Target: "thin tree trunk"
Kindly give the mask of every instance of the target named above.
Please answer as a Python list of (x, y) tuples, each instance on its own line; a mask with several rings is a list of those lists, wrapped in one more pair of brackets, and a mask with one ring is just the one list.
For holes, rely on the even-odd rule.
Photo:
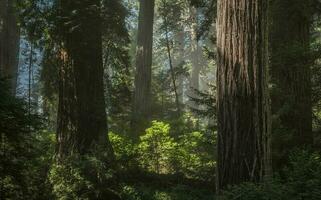
[(30, 118), (31, 114), (31, 102), (32, 86), (32, 81), (33, 75), (32, 77), (33, 63), (33, 42), (30, 42), (30, 49), (29, 56), (28, 73), (28, 113)]
[(0, 3), (0, 62), (0, 77), (10, 78), (10, 84), (12, 93), (14, 96), (16, 92), (17, 78), (18, 66), (20, 34), (20, 30), (17, 23), (17, 18), (15, 9), (14, 4), (12, 0), (1, 0)]
[[(271, 17), (273, 22), (271, 28), (271, 46), (272, 50), (271, 59), (271, 71), (273, 87), (272, 92), (272, 113), (276, 119), (273, 124), (273, 130), (278, 130), (273, 135), (275, 139), (272, 143), (276, 150), (274, 158), (275, 160), (275, 167), (280, 168), (285, 164), (290, 151), (294, 148), (307, 146), (308, 145), (313, 146), (312, 121), (311, 86), (311, 74), (309, 60), (309, 43), (310, 35), (309, 31), (311, 23), (311, 15), (309, 10), (310, 0), (273, 0), (271, 5)], [(281, 132), (288, 135), (288, 140), (281, 140), (282, 136), (276, 134)]]
[[(177, 91), (176, 78), (172, 61), (171, 50), (168, 30), (166, 27), (165, 33), (166, 41), (166, 45), (168, 57), (170, 69), (170, 71), (173, 87), (174, 92), (175, 96), (175, 101), (178, 115), (180, 113), (180, 109), (179, 96)], [(165, 24), (167, 23), (166, 21)]]
[[(173, 64), (175, 68), (179, 68), (184, 67), (181, 65), (184, 65), (184, 51), (185, 47), (184, 34), (185, 34), (183, 29), (185, 28), (181, 27), (179, 31), (175, 34), (175, 38), (176, 56), (173, 62)], [(179, 102), (182, 104), (183, 103), (184, 91), (184, 76), (185, 75), (181, 74), (177, 77), (177, 90)]]
[[(113, 155), (111, 146), (107, 134), (107, 119), (105, 109), (102, 54), (102, 40), (100, 10), (100, 0), (85, 1), (69, 0), (60, 0), (61, 15), (70, 21), (76, 17), (77, 24), (69, 26), (69, 24), (62, 21), (60, 25), (62, 41), (63, 45), (60, 52), (61, 63), (59, 74), (60, 78), (59, 89), (58, 124), (57, 130), (58, 154), (61, 157), (67, 156), (75, 152), (82, 154), (89, 152), (97, 145), (108, 148), (111, 159)], [(73, 16), (75, 10), (83, 16)]]
[[(190, 13), (192, 22), (191, 31), (190, 29), (191, 39), (191, 53), (190, 57), (192, 65), (191, 76), (190, 74), (189, 96), (195, 98), (199, 97), (195, 91), (195, 90), (199, 90), (200, 82), (200, 73), (201, 69), (200, 62), (200, 52), (201, 50), (199, 46), (199, 42), (197, 38), (198, 15), (197, 9), (192, 7), (190, 9)], [(194, 103), (196, 102), (190, 101), (189, 103), (191, 107), (195, 108), (196, 110), (198, 107), (198, 105)]]
[(137, 43), (136, 56), (136, 63), (135, 86), (133, 107), (132, 128), (135, 133), (136, 131), (136, 135), (143, 130), (144, 123), (149, 120), (151, 113), (151, 93), (152, 57), (153, 35), (154, 12), (155, 0), (140, 0), (139, 18), (138, 31)]
[(268, 72), (267, 23), (267, 1), (263, 0), (239, 0), (235, 1), (225, 0), (218, 0), (217, 38), (218, 63), (217, 80), (217, 98), (218, 120), (218, 142), (217, 189), (218, 191), (224, 188), (228, 185), (238, 184), (245, 181), (249, 181), (258, 182), (271, 173), (269, 151), (270, 125), (269, 116)]

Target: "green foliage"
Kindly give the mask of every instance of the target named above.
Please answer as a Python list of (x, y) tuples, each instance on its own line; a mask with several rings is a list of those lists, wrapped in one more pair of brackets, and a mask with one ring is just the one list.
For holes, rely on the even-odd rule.
[(165, 173), (171, 170), (170, 163), (173, 153), (176, 149), (177, 145), (173, 138), (171, 138), (169, 134), (170, 126), (162, 122), (154, 121), (153, 120), (151, 128), (146, 129), (146, 134), (140, 137), (140, 142), (138, 147), (140, 156), (141, 164), (145, 169), (159, 173)]
[(133, 186), (125, 185), (122, 187), (122, 191), (121, 196), (124, 200), (199, 200), (214, 200), (214, 193), (210, 191), (206, 190), (200, 190), (186, 186), (182, 185), (178, 185), (170, 188), (164, 188), (159, 186), (151, 185), (137, 185)]
[(179, 150), (179, 165), (178, 169), (186, 176), (191, 178), (204, 180), (209, 181), (214, 181), (215, 167), (215, 158), (214, 160), (215, 151), (214, 153), (215, 148), (213, 148), (215, 145), (214, 135), (210, 135), (210, 137), (206, 137), (203, 133), (197, 132), (194, 132), (182, 135), (179, 139), (178, 152)]
[(130, 186), (126, 185), (122, 187), (122, 190), (121, 195), (123, 199), (130, 200), (141, 200), (140, 194), (136, 191), (136, 189)]
[(61, 200), (73, 200), (71, 199), (87, 200), (105, 198), (112, 196), (117, 196), (117, 194), (110, 189), (110, 186), (113, 182), (114, 172), (107, 167), (108, 165), (106, 161), (101, 154), (97, 153), (95, 154), (88, 154), (83, 156), (79, 155), (73, 155), (59, 162), (53, 164), (50, 171), (49, 178), (50, 182), (52, 186), (52, 191), (56, 199)]
[(74, 168), (71, 166), (64, 164), (66, 165), (53, 165), (50, 172), (50, 181), (53, 186), (53, 193), (55, 194), (56, 198), (60, 200), (75, 199), (79, 199), (83, 200), (85, 199), (89, 199), (89, 194), (91, 190), (93, 191), (94, 189), (94, 185), (83, 176), (80, 169)]
[(187, 133), (183, 133), (176, 138), (171, 136), (169, 124), (153, 120), (151, 128), (146, 129), (146, 135), (141, 136), (139, 144), (134, 144), (130, 138), (110, 132), (109, 137), (115, 153), (116, 159), (120, 165), (118, 169), (140, 170), (136, 167), (140, 166), (145, 170), (161, 174), (179, 174), (187, 178), (205, 181), (214, 182), (215, 172), (215, 147), (215, 135), (207, 133), (197, 132)]
[[(50, 172), (50, 181), (54, 184), (53, 187), (53, 194), (54, 192), (58, 199), (68, 199), (73, 198), (71, 197), (77, 198), (77, 194), (74, 194), (75, 186), (77, 186), (81, 184), (77, 183), (82, 181), (82, 177), (80, 176), (78, 171), (74, 170), (73, 173), (68, 173), (66, 168), (62, 166), (53, 166)], [(73, 186), (68, 186), (72, 184), (67, 184), (67, 180), (72, 182)], [(63, 175), (66, 177), (60, 176), (58, 175)], [(68, 196), (65, 195), (67, 194)]]
[(178, 117), (174, 115), (169, 117), (168, 122), (171, 127), (171, 135), (176, 139), (181, 136), (187, 133), (194, 131), (198, 131), (202, 129), (200, 121), (193, 113), (189, 112), (184, 112), (186, 113), (182, 113), (180, 117)]
[(197, 97), (189, 97), (197, 106), (198, 104), (198, 108), (195, 108), (191, 107), (192, 111), (198, 115), (198, 116), (209, 119), (214, 120), (216, 119), (216, 112), (217, 114), (216, 105), (216, 94), (215, 96), (216, 90), (216, 86), (214, 85), (209, 85), (210, 89), (208, 92), (205, 92), (197, 90), (194, 91)]
[(107, 107), (109, 115), (109, 129), (115, 131), (118, 133), (124, 133), (130, 126), (131, 99), (132, 95), (131, 89), (132, 85), (132, 80), (130, 71), (131, 67), (129, 52), (130, 48), (130, 43), (129, 32), (128, 32), (126, 19), (129, 17), (127, 8), (123, 4), (122, 0), (102, 0), (103, 32), (103, 58), (105, 70), (104, 76), (106, 81), (106, 99), (108, 103)]
[(288, 168), (284, 170), (282, 179), (278, 178), (274, 178), (274, 180), (269, 181), (265, 183), (258, 184), (250, 183), (245, 183), (235, 186), (228, 188), (219, 199), (222, 200), (270, 200), (270, 199), (277, 200), (289, 200), (287, 199), (296, 200), (308, 199), (311, 200), (321, 200), (321, 161), (319, 153), (312, 153), (308, 151), (299, 151), (292, 154), (290, 160), (290, 164)]
[(207, 37), (214, 37), (210, 35), (211, 33), (211, 28), (216, 17), (217, 3), (217, 1), (213, 0), (189, 0), (190, 4), (195, 7), (200, 11), (202, 15), (200, 18), (201, 20), (199, 28), (198, 26), (198, 31), (197, 38), (199, 39), (203, 39)]
[[(8, 160), (1, 159), (1, 164), (0, 168), (1, 172), (0, 181), (0, 185), (2, 189), (0, 193), (4, 199), (28, 199), (32, 200), (33, 199), (42, 200), (51, 199), (51, 195), (50, 186), (47, 180), (47, 176), (54, 150), (53, 134), (45, 132), (39, 132), (36, 136), (32, 137), (33, 142), (30, 144), (29, 148), (25, 149), (21, 144), (13, 148), (7, 148), (5, 154)], [(25, 151), (18, 156), (15, 155), (16, 148), (21, 148)], [(11, 144), (3, 144), (2, 145), (7, 147)]]
[(109, 132), (109, 139), (112, 145), (116, 159), (120, 164), (120, 167), (127, 169), (135, 168), (138, 164), (138, 151), (137, 147), (130, 138), (113, 133), (114, 132)]
[(208, 182), (214, 182), (215, 174), (215, 135), (196, 131), (191, 133), (186, 133), (182, 132), (180, 136), (175, 137), (171, 136), (170, 125), (166, 123), (158, 121), (153, 121), (151, 127), (147, 129), (145, 135), (140, 137), (140, 141), (137, 145), (128, 137), (110, 132), (109, 137), (114, 150), (115, 155), (119, 165), (117, 169), (126, 171), (127, 170), (131, 173), (141, 171), (139, 167), (152, 173), (161, 174), (175, 174), (189, 179)]
[(290, 157), (290, 163), (289, 167), (284, 170), (284, 179), (286, 180), (285, 185), (290, 188), (290, 194), (294, 197), (298, 199), (307, 199), (312, 200), (321, 199), (321, 158), (319, 153), (312, 153), (309, 151), (305, 150), (303, 151), (297, 151), (293, 153)]
[(284, 194), (284, 186), (279, 183), (258, 184), (250, 183), (244, 183), (237, 186), (234, 186), (227, 189), (229, 190), (224, 191), (222, 195), (217, 199), (222, 200), (271, 200), (269, 199), (278, 200), (285, 200), (286, 194)]
[[(17, 200), (22, 199), (48, 199), (51, 193), (46, 191), (46, 179), (47, 169), (50, 164), (52, 148), (52, 144), (50, 140), (50, 133), (40, 131), (41, 127), (41, 119), (39, 115), (33, 112), (23, 100), (13, 97), (10, 93), (7, 81), (1, 79), (0, 82), (0, 135), (1, 144), (0, 149), (0, 195), (2, 199), (13, 199)], [(43, 195), (47, 193), (46, 198)]]

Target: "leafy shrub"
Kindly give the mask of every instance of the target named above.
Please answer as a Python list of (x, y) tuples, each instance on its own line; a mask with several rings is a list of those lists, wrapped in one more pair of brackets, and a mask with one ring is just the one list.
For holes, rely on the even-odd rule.
[(270, 183), (261, 184), (249, 183), (245, 183), (235, 186), (230, 187), (225, 191), (223, 193), (218, 199), (221, 200), (273, 200), (286, 200), (286, 191), (283, 185), (278, 182), (272, 182)]
[(140, 194), (137, 192), (135, 188), (131, 186), (126, 185), (122, 187), (122, 190), (121, 195), (122, 199), (131, 200), (141, 200)]
[(138, 164), (138, 152), (137, 145), (135, 145), (131, 139), (125, 136), (122, 136), (118, 134), (111, 132), (109, 132), (109, 137), (111, 144), (113, 148), (116, 159), (120, 164), (120, 167), (123, 167), (128, 169), (130, 168), (134, 168), (139, 165)]
[(151, 128), (146, 129), (146, 134), (140, 137), (140, 142), (138, 148), (142, 167), (148, 170), (158, 173), (165, 173), (169, 172), (171, 168), (170, 164), (175, 151), (177, 147), (177, 143), (170, 137), (169, 132), (170, 128), (169, 124), (166, 124), (162, 122), (154, 121), (153, 120)]
[(165, 188), (161, 187), (158, 185), (137, 185), (131, 186), (125, 185), (122, 189), (122, 196), (121, 194), (122, 199), (127, 200), (214, 200), (214, 194), (212, 191), (204, 190), (200, 190), (186, 186), (180, 185), (175, 186), (171, 188)]
[(290, 163), (289, 167), (284, 170), (284, 177), (286, 182), (285, 183), (289, 190), (288, 192), (290, 196), (292, 196), (298, 199), (305, 199), (314, 200), (321, 199), (321, 158), (319, 153), (312, 153), (307, 150), (302, 151), (295, 151), (290, 157)]
[(172, 200), (171, 196), (167, 193), (162, 191), (156, 191), (153, 197), (154, 197), (155, 200)]
[(210, 137), (206, 137), (203, 133), (199, 132), (193, 132), (191, 133), (185, 134), (179, 137), (178, 147), (179, 153), (179, 169), (184, 175), (188, 177), (210, 181), (214, 181), (215, 167), (215, 161), (214, 154), (215, 156), (214, 147), (214, 136), (210, 134)]
[(320, 154), (316, 153), (312, 153), (308, 151), (297, 151), (292, 154), (290, 158), (290, 163), (289, 167), (284, 170), (284, 179), (275, 178), (269, 182), (259, 184), (249, 183), (245, 183), (235, 186), (229, 188), (220, 196), (219, 200), (289, 200), (321, 200), (321, 163)]
[[(146, 170), (160, 174), (169, 173), (178, 173), (190, 178), (199, 179), (207, 181), (213, 181), (215, 172), (215, 135), (198, 132), (186, 133), (182, 134), (176, 139), (170, 135), (170, 125), (166, 123), (153, 120), (151, 128), (146, 129), (146, 134), (140, 137), (140, 142), (136, 148), (132, 141), (125, 137), (111, 133), (110, 136), (116, 155), (116, 157), (124, 163), (129, 162), (135, 163), (136, 161)], [(138, 152), (138, 157), (134, 156)]]
[(57, 199), (62, 200), (74, 199), (78, 199), (82, 200), (89, 199), (89, 195), (88, 192), (95, 189), (92, 183), (85, 178), (81, 172), (81, 170), (65, 164), (66, 165), (60, 165), (56, 164), (52, 166), (50, 173), (50, 182), (52, 183), (53, 187), (53, 192)]
[(50, 172), (49, 179), (52, 186), (53, 193), (58, 200), (63, 200), (76, 199), (83, 200), (100, 199), (109, 198), (110, 196), (114, 196), (116, 200), (117, 194), (109, 188), (114, 182), (114, 172), (109, 168), (105, 159), (98, 153), (91, 153), (93, 154), (82, 155), (76, 155), (70, 156), (59, 163), (53, 164)]
[(183, 134), (199, 130), (201, 129), (201, 121), (190, 112), (183, 112), (181, 116), (177, 117), (177, 115), (175, 115), (168, 119), (168, 121), (171, 127), (171, 135), (176, 139)]
[(48, 185), (46, 183), (47, 172), (51, 162), (51, 158), (53, 154), (53, 141), (49, 139), (52, 134), (45, 131), (41, 131), (42, 127), (42, 121), (40, 116), (21, 99), (12, 96), (6, 80), (0, 79), (0, 138), (1, 142), (0, 153), (0, 195), (1, 199), (12, 199), (16, 200), (23, 199), (50, 199), (50, 193)]

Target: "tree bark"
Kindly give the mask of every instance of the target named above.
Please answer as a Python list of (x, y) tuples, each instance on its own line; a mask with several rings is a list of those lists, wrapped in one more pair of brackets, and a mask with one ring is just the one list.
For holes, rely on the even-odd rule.
[[(170, 70), (171, 79), (172, 79), (173, 88), (175, 96), (175, 101), (177, 112), (177, 116), (179, 116), (180, 112), (180, 106), (178, 90), (176, 76), (174, 70), (174, 68), (172, 58), (170, 43), (171, 43), (169, 37), (168, 27), (166, 27), (165, 34), (166, 42), (166, 46), (168, 57), (169, 64)], [(165, 24), (167, 23), (165, 20)]]
[(20, 30), (18, 26), (16, 13), (14, 4), (12, 0), (1, 0), (0, 3), (0, 77), (8, 78), (10, 79), (10, 83), (12, 94), (15, 95), (16, 91), (19, 54), (20, 34)]
[(263, 0), (218, 0), (217, 39), (218, 64), (217, 77), (217, 98), (218, 120), (218, 142), (217, 181), (217, 190), (219, 191), (229, 185), (238, 184), (245, 181), (251, 181), (256, 182), (260, 181), (271, 173), (271, 165), (269, 149), (270, 130), (269, 109), (268, 80), (267, 13), (267, 1)]
[(59, 73), (59, 95), (57, 135), (58, 148), (57, 150), (60, 157), (67, 156), (75, 152), (76, 153), (84, 154), (91, 151), (96, 146), (106, 147), (112, 157), (112, 149), (107, 134), (107, 119), (105, 109), (103, 78), (102, 47), (102, 40), (100, 10), (100, 0), (85, 1), (69, 0), (60, 0), (61, 16), (67, 21), (61, 21), (60, 27), (61, 45), (60, 55), (61, 63)]
[[(312, 122), (311, 85), (311, 76), (309, 60), (309, 46), (311, 18), (311, 14), (309, 10), (310, 0), (273, 0), (271, 6), (271, 17), (272, 21), (271, 32), (271, 79), (273, 84), (272, 95), (272, 113), (275, 119), (273, 125), (274, 135), (273, 145), (276, 149), (276, 153), (274, 157), (276, 166), (278, 168), (285, 164), (290, 150), (294, 148), (307, 146), (308, 145), (313, 145)], [(289, 139), (285, 140), (277, 133), (286, 134)]]
[(153, 35), (153, 25), (155, 0), (140, 0), (139, 18), (138, 31), (137, 43), (136, 56), (136, 63), (135, 86), (133, 108), (133, 114), (132, 127), (135, 132), (139, 132), (141, 128), (142, 123), (146, 123), (150, 117), (151, 113), (151, 81), (152, 69), (151, 71), (152, 63), (152, 57)]
[[(190, 9), (190, 13), (192, 22), (191, 29), (191, 59), (192, 67), (190, 81), (189, 96), (194, 97), (192, 98), (197, 98), (197, 94), (196, 94), (195, 90), (199, 90), (200, 69), (199, 54), (200, 49), (199, 48), (199, 43), (197, 39), (198, 16), (197, 9), (192, 7)], [(189, 106), (196, 108), (197, 110), (198, 105), (191, 101)]]
[[(184, 61), (185, 38), (185, 34), (184, 29), (183, 27), (180, 27), (179, 32), (178, 30), (175, 34), (175, 40), (174, 42), (175, 46), (174, 53), (176, 54), (176, 58), (175, 55), (173, 61), (174, 68), (180, 68), (185, 64)], [(184, 96), (184, 76), (185, 75), (181, 74), (177, 77), (177, 87), (178, 99), (180, 104), (183, 104)]]

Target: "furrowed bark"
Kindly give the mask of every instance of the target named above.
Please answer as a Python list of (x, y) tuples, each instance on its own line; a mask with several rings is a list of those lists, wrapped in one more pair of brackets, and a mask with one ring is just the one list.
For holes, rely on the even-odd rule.
[(229, 185), (238, 184), (242, 182), (249, 181), (258, 182), (271, 173), (271, 165), (269, 144), (270, 136), (268, 81), (267, 14), (267, 1), (263, 0), (218, 0), (217, 38), (218, 65), (217, 74), (217, 98), (218, 120), (218, 137), (217, 192), (225, 188)]
[(139, 135), (144, 129), (144, 124), (149, 120), (151, 113), (151, 93), (152, 57), (153, 35), (154, 8), (155, 4), (155, 0), (140, 0), (139, 20), (138, 29), (138, 33), (136, 55), (136, 64), (135, 83), (134, 100), (133, 105), (132, 128), (135, 136)]
[[(59, 73), (59, 95), (58, 116), (57, 139), (58, 144), (57, 149), (59, 157), (64, 157), (74, 153), (84, 154), (91, 151), (96, 145), (106, 147), (111, 158), (113, 157), (112, 148), (107, 135), (107, 121), (105, 109), (102, 54), (102, 40), (100, 10), (100, 0), (87, 1), (65, 0), (61, 0), (59, 5), (61, 9), (61, 15), (70, 21), (74, 20), (76, 24), (70, 25), (64, 22), (60, 23), (61, 39), (60, 59), (61, 61)], [(74, 12), (80, 15), (74, 16)]]

